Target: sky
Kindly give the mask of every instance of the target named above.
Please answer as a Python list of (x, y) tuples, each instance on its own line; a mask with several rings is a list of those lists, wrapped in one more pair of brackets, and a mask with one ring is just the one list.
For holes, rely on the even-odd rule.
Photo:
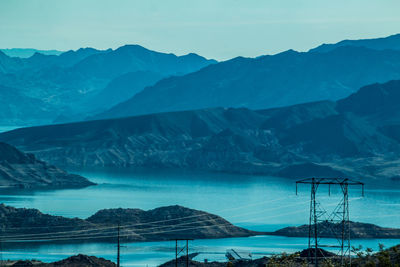
[(29, 48), (66, 50), (84, 47), (92, 47), (100, 49), (115, 48), (127, 44), (138, 44), (153, 50), (181, 55), (193, 52), (209, 58), (224, 60), (238, 56), (253, 57), (268, 54), (273, 54), (290, 49), (304, 51), (324, 43), (333, 43), (345, 39), (358, 39), (382, 37), (400, 33), (400, 0), (233, 0), (77, 0), (0, 0), (0, 48)]

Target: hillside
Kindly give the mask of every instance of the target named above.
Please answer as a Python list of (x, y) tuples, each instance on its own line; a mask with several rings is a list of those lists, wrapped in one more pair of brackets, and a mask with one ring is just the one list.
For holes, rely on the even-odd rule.
[(17, 129), (12, 131), (0, 134), (0, 140), (11, 143), (24, 151), (33, 153), (41, 159), (63, 166), (80, 166), (93, 167), (98, 166), (164, 168), (185, 168), (201, 170), (274, 175), (283, 177), (334, 176), (360, 177), (366, 179), (394, 178), (398, 176), (398, 161), (397, 156), (400, 151), (400, 116), (398, 106), (400, 99), (400, 81), (392, 81), (384, 84), (375, 84), (363, 87), (357, 93), (336, 102), (323, 101), (266, 110), (232, 109), (220, 108), (168, 113), (163, 113), (116, 119)]
[(122, 117), (163, 112), (188, 110), (219, 107), (244, 107), (252, 109), (261, 109), (284, 106), (323, 100), (337, 100), (348, 96), (362, 86), (377, 82), (383, 82), (400, 78), (400, 50), (375, 50), (362, 47), (345, 46), (323, 53), (306, 52), (302, 53), (291, 50), (279, 54), (254, 58), (244, 58), (240, 57), (206, 67), (196, 72), (178, 77), (173, 77), (161, 80), (153, 86), (148, 87), (125, 102), (121, 103), (102, 113), (92, 118), (101, 119)]
[[(234, 226), (219, 216), (200, 211), (179, 206), (167, 206), (146, 211), (138, 209), (109, 209), (101, 210), (86, 219), (68, 218), (44, 214), (35, 209), (14, 208), (0, 204), (0, 215), (3, 219), (0, 223), (0, 229), (3, 229), (3, 242), (8, 243), (22, 241), (74, 242), (78, 241), (93, 242), (103, 241), (114, 242), (117, 236), (117, 224), (121, 225), (120, 229), (121, 241), (152, 241), (169, 240), (173, 238), (186, 238), (193, 239), (239, 237), (253, 236), (259, 233)], [(31, 220), (24, 220), (28, 215)]]
[(0, 142), (0, 188), (3, 187), (7, 188), (11, 187), (26, 188), (76, 188), (85, 187), (94, 184), (79, 175), (70, 174), (54, 166), (38, 160), (31, 154), (26, 154), (7, 144)]

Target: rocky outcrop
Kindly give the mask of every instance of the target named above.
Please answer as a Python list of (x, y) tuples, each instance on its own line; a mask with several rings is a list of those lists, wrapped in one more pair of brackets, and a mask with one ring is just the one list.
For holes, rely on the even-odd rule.
[(16, 187), (21, 188), (79, 188), (95, 184), (80, 175), (70, 174), (63, 170), (39, 160), (37, 160), (33, 154), (25, 154), (14, 147), (0, 141), (0, 188)]
[(115, 242), (118, 234), (118, 225), (120, 225), (120, 233), (121, 241), (157, 241), (178, 238), (198, 239), (211, 238), (243, 237), (255, 235), (259, 233), (235, 226), (219, 216), (204, 212), (179, 206), (169, 206), (146, 211), (138, 209), (109, 209), (101, 210), (87, 219), (69, 218), (44, 214), (35, 209), (19, 209), (0, 204), (0, 227), (3, 233), (3, 242), (15, 242), (19, 241), (32, 242), (36, 241), (61, 242), (91, 242), (98, 241)]

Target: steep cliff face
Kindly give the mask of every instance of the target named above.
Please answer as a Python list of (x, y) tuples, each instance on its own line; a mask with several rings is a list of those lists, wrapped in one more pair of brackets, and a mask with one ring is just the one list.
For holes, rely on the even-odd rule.
[(70, 174), (54, 166), (39, 160), (37, 160), (33, 154), (25, 154), (14, 147), (0, 141), (0, 187), (40, 188), (52, 188), (67, 187), (76, 188), (88, 186), (94, 184), (85, 178), (78, 175)]

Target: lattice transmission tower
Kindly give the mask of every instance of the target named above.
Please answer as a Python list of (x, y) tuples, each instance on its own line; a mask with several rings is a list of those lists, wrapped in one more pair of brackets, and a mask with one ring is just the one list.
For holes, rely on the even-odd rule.
[[(298, 184), (311, 184), (311, 191), (309, 223), (308, 254), (308, 260), (312, 262), (317, 266), (320, 258), (324, 258), (325, 256), (321, 248), (325, 247), (339, 249), (337, 254), (340, 258), (341, 265), (344, 266), (346, 257), (351, 262), (351, 245), (349, 209), (349, 186), (361, 186), (362, 190), (362, 196), (364, 196), (364, 183), (344, 178), (309, 178), (296, 181), (296, 196), (298, 192)], [(317, 199), (317, 191), (320, 185), (328, 185), (329, 189), (329, 197), (331, 193), (331, 186), (339, 186), (343, 196), (332, 212), (328, 213)], [(322, 242), (321, 238), (333, 236), (337, 241), (337, 245), (329, 245)]]

